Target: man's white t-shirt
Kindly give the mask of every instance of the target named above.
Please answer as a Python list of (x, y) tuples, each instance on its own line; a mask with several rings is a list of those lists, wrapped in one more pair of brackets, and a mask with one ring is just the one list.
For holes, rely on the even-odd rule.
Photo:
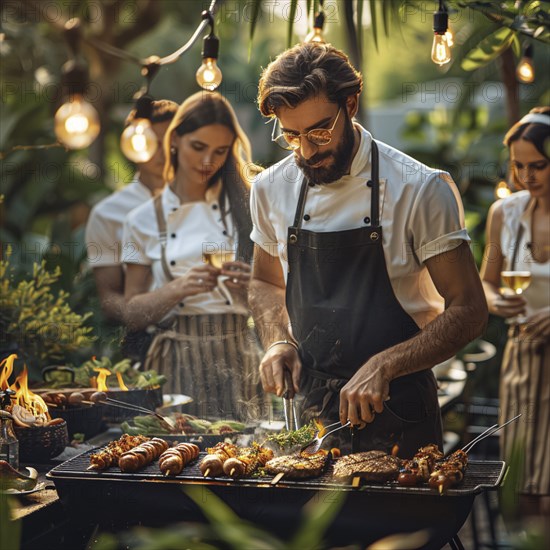
[[(428, 259), (457, 247), (464, 241), (470, 241), (465, 227), (463, 208), (459, 192), (448, 173), (430, 168), (386, 144), (376, 141), (379, 149), (380, 212), (385, 260), (390, 280), (396, 297), (406, 311), (421, 328), (443, 311), (445, 302), (436, 289), (424, 263)], [(371, 176), (371, 134), (356, 123), (361, 135), (360, 147), (352, 162), (350, 173), (332, 184), (309, 186), (301, 228), (316, 232), (343, 231), (370, 225), (371, 207), (371, 188), (366, 185)], [(287, 229), (293, 224), (303, 176), (294, 159), (293, 154), (256, 176), (251, 192), (252, 240), (269, 254), (279, 258), (286, 279), (288, 269), (287, 254)]]

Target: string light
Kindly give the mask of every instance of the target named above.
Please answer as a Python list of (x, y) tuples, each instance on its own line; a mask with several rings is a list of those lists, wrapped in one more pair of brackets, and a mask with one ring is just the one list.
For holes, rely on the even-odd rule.
[(442, 0), (439, 0), (439, 9), (433, 15), (433, 25), (434, 37), (432, 46), (431, 57), (432, 61), (440, 66), (449, 62), (451, 59), (450, 45), (446, 37), (446, 33), (448, 32), (448, 13)]
[(136, 111), (134, 120), (123, 132), (121, 136), (120, 146), (122, 151), (129, 160), (138, 163), (148, 162), (154, 155), (158, 148), (158, 139), (151, 125), (152, 103), (152, 98), (147, 95), (143, 95), (136, 101)]
[(533, 61), (533, 48), (532, 44), (526, 44), (524, 49), (523, 56), (518, 64), (516, 71), (516, 76), (519, 81), (523, 83), (529, 84), (534, 82), (535, 78), (535, 71)]
[(80, 23), (78, 19), (70, 19), (65, 25), (65, 34), (72, 58), (62, 66), (62, 81), (63, 95), (67, 100), (57, 111), (54, 118), (54, 131), (59, 141), (70, 149), (80, 149), (89, 146), (99, 134), (100, 128), (99, 115), (93, 106), (83, 98), (86, 88), (88, 79), (87, 70), (83, 64), (77, 60), (80, 37)]
[(222, 73), (217, 65), (217, 61), (219, 50), (219, 40), (214, 32), (214, 18), (210, 12), (204, 11), (201, 18), (207, 20), (210, 26), (210, 33), (203, 38), (202, 63), (196, 73), (196, 79), (199, 86), (206, 90), (213, 91), (222, 83)]
[(305, 36), (304, 42), (309, 43), (309, 42), (321, 44), (327, 43), (323, 35), (323, 31), (325, 20), (325, 16), (323, 11), (319, 11), (316, 15), (314, 21), (313, 30)]

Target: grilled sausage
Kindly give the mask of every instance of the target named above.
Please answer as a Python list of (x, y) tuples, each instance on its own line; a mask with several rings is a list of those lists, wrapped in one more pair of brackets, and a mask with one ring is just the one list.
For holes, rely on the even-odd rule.
[(243, 477), (246, 472), (246, 465), (242, 461), (237, 458), (231, 458), (227, 459), (223, 465), (223, 472), (227, 475), (234, 478)]
[(205, 475), (208, 470), (207, 475), (211, 477), (215, 477), (223, 474), (223, 462), (221, 458), (217, 455), (207, 455), (201, 462), (199, 467), (202, 474)]
[(121, 455), (118, 461), (119, 468), (124, 472), (134, 472), (153, 462), (161, 454), (163, 449), (167, 449), (168, 445), (165, 441), (155, 437), (156, 442), (148, 441), (142, 443)]
[(200, 450), (198, 446), (190, 443), (181, 443), (172, 448), (166, 450), (160, 455), (159, 462), (160, 471), (166, 475), (176, 475), (180, 474), (184, 467), (198, 457)]

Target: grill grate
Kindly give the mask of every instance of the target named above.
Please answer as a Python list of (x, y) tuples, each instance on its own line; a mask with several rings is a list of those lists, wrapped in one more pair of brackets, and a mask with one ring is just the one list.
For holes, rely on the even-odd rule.
[[(154, 462), (138, 472), (130, 473), (121, 472), (118, 467), (112, 467), (103, 471), (86, 471), (90, 464), (90, 455), (99, 450), (93, 449), (75, 457), (55, 467), (49, 472), (48, 477), (54, 480), (58, 479), (101, 480), (148, 481), (162, 481), (171, 483), (200, 482), (205, 485), (214, 484), (233, 484), (262, 487), (273, 487), (269, 484), (273, 477), (263, 477), (243, 478), (235, 480), (228, 477), (204, 478), (201, 473), (198, 466), (202, 459), (207, 453), (201, 452), (199, 458), (191, 464), (185, 467), (180, 475), (167, 478), (158, 470), (158, 462)], [(401, 486), (396, 483), (376, 484), (362, 484), (358, 489), (352, 488), (350, 484), (343, 484), (334, 481), (331, 474), (332, 469), (330, 466), (323, 475), (316, 478), (300, 480), (281, 480), (276, 487), (311, 490), (332, 489), (405, 494), (422, 494), (433, 495), (438, 493), (426, 485), (415, 487), (407, 487)], [(495, 489), (501, 483), (505, 470), (505, 463), (500, 461), (475, 461), (471, 460), (468, 465), (463, 481), (458, 487), (447, 491), (444, 496), (462, 496), (480, 493), (485, 489)]]

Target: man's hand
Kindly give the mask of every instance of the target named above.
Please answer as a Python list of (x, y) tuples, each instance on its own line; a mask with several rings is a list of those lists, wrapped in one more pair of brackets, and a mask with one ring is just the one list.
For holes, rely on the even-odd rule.
[(284, 392), (284, 369), (291, 371), (294, 393), (299, 392), (299, 386), (301, 370), (301, 363), (296, 348), (291, 344), (279, 343), (270, 348), (266, 353), (260, 365), (260, 372), (261, 380), (264, 391), (275, 394), (280, 398)]
[(383, 358), (383, 354), (378, 354), (365, 363), (342, 389), (340, 393), (340, 420), (343, 424), (349, 420), (354, 426), (372, 422), (374, 418), (374, 413), (383, 413), (384, 401), (389, 398), (389, 381), (384, 366), (386, 362)]

